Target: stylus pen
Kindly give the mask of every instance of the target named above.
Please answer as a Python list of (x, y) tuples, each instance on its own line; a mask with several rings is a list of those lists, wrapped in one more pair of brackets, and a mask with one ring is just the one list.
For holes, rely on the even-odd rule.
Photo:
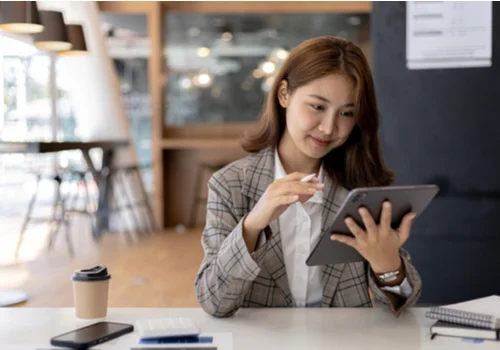
[(304, 177), (299, 181), (301, 182), (308, 182), (314, 178), (316, 174), (315, 173), (311, 173), (313, 174), (310, 174)]

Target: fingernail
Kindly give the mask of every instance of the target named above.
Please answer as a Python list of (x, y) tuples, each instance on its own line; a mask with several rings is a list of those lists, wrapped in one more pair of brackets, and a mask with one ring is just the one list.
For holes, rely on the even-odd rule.
[(388, 201), (384, 201), (383, 203), (383, 207), (385, 208), (389, 208), (391, 207), (391, 203)]
[(416, 217), (416, 213), (411, 213), (410, 216), (410, 220), (412, 220)]
[(336, 236), (335, 235), (331, 235), (330, 239), (333, 240), (337, 239), (336, 238)]
[(318, 183), (320, 184), (316, 184), (316, 188), (321, 189), (325, 188), (324, 187), (324, 184), (322, 183)]
[(314, 188), (308, 188), (308, 192), (313, 193), (317, 192), (316, 191), (316, 189)]

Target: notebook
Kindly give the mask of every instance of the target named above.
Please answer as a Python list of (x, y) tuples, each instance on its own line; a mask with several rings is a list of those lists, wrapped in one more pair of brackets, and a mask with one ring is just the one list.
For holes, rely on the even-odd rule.
[(438, 321), (431, 326), (431, 339), (438, 335), (447, 336), (466, 338), (484, 339), (493, 340), (500, 340), (500, 330), (496, 330), (484, 328), (479, 328), (450, 323), (441, 321)]
[(442, 306), (431, 307), (429, 311), (426, 313), (426, 317), (429, 318), (452, 323), (471, 326), (480, 328), (495, 329), (500, 329), (500, 296), (495, 295), (459, 303)]

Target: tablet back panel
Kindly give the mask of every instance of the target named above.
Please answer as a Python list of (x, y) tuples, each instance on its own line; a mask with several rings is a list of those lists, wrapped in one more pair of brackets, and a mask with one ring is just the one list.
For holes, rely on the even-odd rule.
[(326, 234), (322, 236), (306, 262), (310, 266), (364, 261), (363, 257), (353, 248), (343, 243), (330, 240), (330, 233), (338, 233), (352, 236), (344, 221), (346, 217), (350, 216), (362, 227), (364, 228), (363, 222), (358, 212), (358, 208), (362, 206), (366, 207), (378, 223), (380, 216), (382, 203), (386, 200), (390, 201), (392, 205), (392, 227), (397, 228), (405, 214), (413, 210), (417, 215), (415, 221), (438, 192), (438, 187), (434, 185), (415, 185), (413, 186), (399, 186), (360, 188), (350, 191), (344, 202), (339, 210), (332, 226), (326, 230)]

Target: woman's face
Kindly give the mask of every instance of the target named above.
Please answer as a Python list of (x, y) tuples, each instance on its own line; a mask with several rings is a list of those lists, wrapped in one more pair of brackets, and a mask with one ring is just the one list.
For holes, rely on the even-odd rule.
[(286, 108), (286, 131), (299, 151), (310, 158), (319, 159), (323, 157), (331, 151), (345, 143), (355, 125), (354, 110), (354, 81), (344, 74), (330, 74), (311, 82), (296, 89), (293, 93), (289, 95), (287, 81), (282, 81), (278, 93), (279, 101), (282, 107)]

